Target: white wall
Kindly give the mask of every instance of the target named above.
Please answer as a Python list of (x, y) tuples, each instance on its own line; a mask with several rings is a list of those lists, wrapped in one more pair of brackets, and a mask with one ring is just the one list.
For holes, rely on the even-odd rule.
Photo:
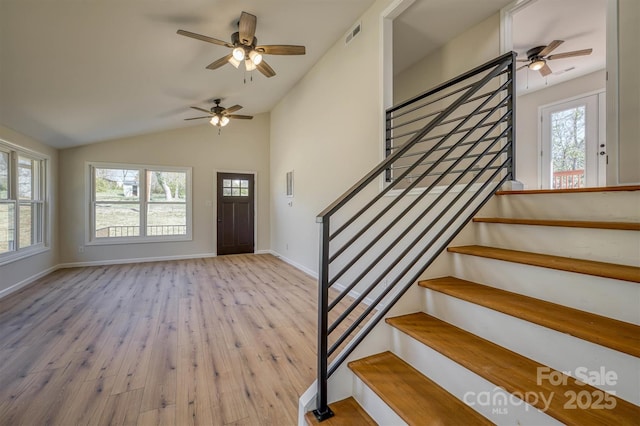
[(587, 93), (605, 89), (606, 81), (606, 74), (603, 69), (590, 74), (517, 97), (516, 120), (516, 176), (518, 181), (522, 182), (527, 189), (537, 189), (539, 185), (539, 142), (538, 127), (539, 117), (538, 107), (547, 105)]
[[(186, 256), (211, 255), (216, 251), (215, 228), (215, 187), (216, 171), (257, 171), (256, 189), (257, 199), (257, 229), (256, 250), (266, 250), (270, 249), (269, 164), (269, 114), (261, 114), (250, 120), (233, 122), (218, 135), (218, 130), (206, 122), (202, 125), (93, 144), (60, 151), (60, 188), (64, 188), (60, 195), (60, 204), (65, 207), (60, 219), (61, 250), (60, 262), (64, 264), (83, 262), (105, 262), (131, 259)], [(85, 245), (85, 231), (87, 219), (85, 192), (87, 180), (87, 163), (92, 161), (192, 167), (193, 229), (193, 241), (118, 245), (85, 246), (81, 254), (78, 247)]]
[(619, 83), (619, 158), (619, 184), (625, 184), (640, 183), (640, 76), (639, 72), (640, 66), (640, 0), (619, 0), (618, 7), (618, 24), (619, 44), (618, 61)]
[[(362, 32), (346, 47), (341, 37), (301, 81), (285, 96), (271, 112), (271, 151), (272, 249), (308, 270), (317, 271), (318, 255), (318, 226), (315, 222), (315, 216), (380, 161), (382, 141), (382, 105), (379, 64), (380, 58), (380, 13), (390, 1), (378, 0), (362, 17)], [(294, 169), (294, 198), (285, 198), (285, 173)]]
[(406, 70), (394, 76), (394, 104), (410, 98), (499, 56), (500, 52), (500, 14), (495, 14), (459, 35), (437, 50), (417, 62)]
[(10, 288), (15, 289), (37, 277), (51, 270), (58, 262), (58, 240), (57, 223), (58, 217), (57, 213), (58, 203), (57, 183), (58, 177), (58, 151), (37, 141), (3, 126), (0, 126), (0, 138), (15, 145), (49, 156), (48, 170), (49, 174), (49, 199), (48, 205), (50, 214), (49, 229), (50, 238), (48, 251), (0, 266), (0, 296), (7, 292), (3, 292)]

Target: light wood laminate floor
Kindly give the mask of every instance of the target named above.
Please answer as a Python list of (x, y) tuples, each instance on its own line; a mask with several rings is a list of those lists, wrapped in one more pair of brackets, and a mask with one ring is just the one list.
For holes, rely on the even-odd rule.
[(316, 360), (317, 285), (314, 279), (270, 255), (240, 255), (203, 259), (68, 269), (56, 271), (21, 292), (0, 301), (0, 425), (73, 425), (77, 424), (186, 425), (296, 425), (298, 396), (314, 381)]

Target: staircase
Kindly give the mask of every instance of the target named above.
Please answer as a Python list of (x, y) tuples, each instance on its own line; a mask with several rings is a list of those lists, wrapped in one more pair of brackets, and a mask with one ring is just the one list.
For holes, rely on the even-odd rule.
[[(336, 372), (350, 383), (351, 397), (330, 405), (335, 415), (323, 424), (439, 425), (496, 424), (538, 425), (543, 424), (593, 424), (640, 425), (640, 244), (640, 187), (618, 187), (583, 190), (499, 192), (450, 244), (434, 273), (428, 271), (398, 304), (372, 334), (370, 347), (384, 348), (379, 352), (351, 358), (347, 368)], [(312, 415), (306, 416), (309, 424), (319, 423)], [(413, 312), (405, 307), (419, 305)], [(381, 344), (381, 336), (389, 340)]]

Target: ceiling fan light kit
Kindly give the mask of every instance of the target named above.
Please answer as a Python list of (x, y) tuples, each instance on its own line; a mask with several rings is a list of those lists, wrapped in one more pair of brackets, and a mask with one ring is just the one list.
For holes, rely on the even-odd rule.
[(181, 35), (232, 49), (231, 53), (209, 64), (206, 68), (213, 70), (229, 63), (238, 68), (243, 61), (248, 72), (256, 69), (268, 78), (272, 77), (276, 75), (275, 71), (264, 61), (263, 55), (267, 54), (276, 55), (302, 55), (306, 54), (306, 50), (305, 46), (293, 45), (257, 45), (257, 39), (255, 35), (257, 20), (256, 16), (246, 12), (242, 12), (238, 24), (238, 31), (231, 34), (231, 42), (228, 42), (207, 36), (180, 29), (176, 32)]
[[(237, 68), (244, 62), (246, 71), (250, 72), (256, 69), (265, 76), (269, 78), (275, 76), (276, 72), (264, 61), (263, 54), (284, 55), (306, 55), (306, 46), (288, 45), (257, 45), (257, 39), (255, 35), (257, 16), (242, 11), (238, 24), (238, 31), (231, 34), (231, 43), (207, 36), (180, 29), (177, 34), (225, 47), (232, 49), (230, 53), (209, 64), (206, 68), (214, 70), (228, 63)], [(215, 99), (215, 106), (208, 110), (198, 107), (191, 108), (207, 113), (207, 116), (188, 118), (184, 120), (209, 118), (212, 125), (220, 128), (226, 126), (231, 119), (252, 119), (252, 116), (231, 114), (230, 113), (241, 109), (240, 104), (227, 109), (220, 106), (221, 99)]]
[(534, 70), (532, 71), (537, 71), (544, 67), (544, 65), (547, 63), (542, 59), (538, 59), (533, 61), (529, 64), (529, 69)]
[(567, 52), (558, 54), (550, 55), (551, 52), (561, 45), (565, 41), (561, 40), (554, 40), (546, 46), (537, 46), (530, 49), (526, 52), (527, 59), (519, 59), (518, 62), (526, 62), (526, 64), (518, 68), (518, 70), (525, 68), (527, 68), (533, 71), (538, 71), (544, 78), (553, 72), (549, 66), (548, 67), (547, 61), (564, 58), (589, 55), (592, 53), (592, 48)]
[(230, 119), (252, 119), (254, 116), (233, 114), (232, 113), (243, 108), (239, 105), (235, 105), (229, 108), (225, 108), (220, 105), (221, 99), (214, 99), (215, 106), (208, 110), (203, 108), (192, 106), (190, 108), (207, 113), (209, 115), (203, 116), (184, 119), (187, 120), (195, 120), (207, 118), (212, 125), (216, 127), (225, 127), (230, 121)]

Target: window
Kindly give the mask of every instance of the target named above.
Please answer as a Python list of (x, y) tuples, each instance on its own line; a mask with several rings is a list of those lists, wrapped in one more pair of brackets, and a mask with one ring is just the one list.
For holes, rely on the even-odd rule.
[(244, 197), (249, 197), (249, 180), (241, 179), (223, 179), (223, 197), (233, 196), (235, 197), (239, 196)]
[(191, 170), (187, 168), (91, 163), (89, 169), (91, 186), (90, 242), (99, 243), (161, 241), (186, 240), (191, 239)]
[(39, 155), (16, 147), (0, 141), (0, 263), (13, 260), (42, 251), (45, 247), (45, 223), (46, 175), (45, 171), (46, 159)]

